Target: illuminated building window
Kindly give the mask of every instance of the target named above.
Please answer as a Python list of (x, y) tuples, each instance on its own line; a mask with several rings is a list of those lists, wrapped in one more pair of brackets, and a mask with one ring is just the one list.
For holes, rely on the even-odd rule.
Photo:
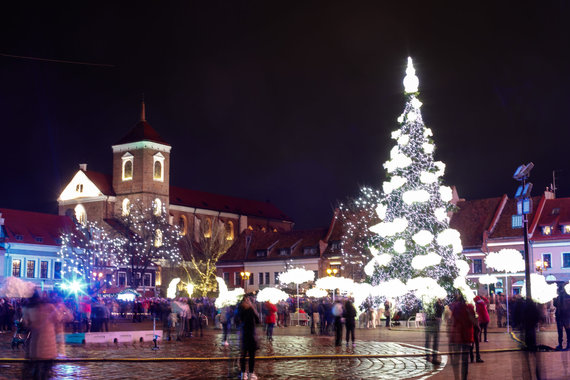
[(544, 226), (543, 229), (543, 235), (551, 235), (552, 233), (552, 227), (550, 226)]
[(21, 260), (17, 259), (12, 261), (12, 276), (15, 277), (21, 277)]
[(43, 279), (47, 279), (48, 277), (48, 262), (46, 261), (41, 261), (40, 264), (40, 278)]
[(248, 229), (252, 231), (253, 229), (254, 228), (250, 225), (249, 224)]
[(83, 191), (83, 184), (77, 184), (76, 187), (76, 192), (78, 193), (82, 193)]
[(267, 233), (267, 231), (266, 227), (262, 227), (261, 230), (261, 231), (265, 233), (266, 231)]
[(157, 248), (162, 246), (163, 244), (163, 234), (161, 230), (159, 229), (158, 228), (155, 232), (155, 239), (154, 244)]
[(568, 225), (563, 225), (563, 233), (566, 234), (570, 234), (570, 224)]
[(121, 288), (122, 287), (126, 286), (126, 272), (118, 272), (118, 284)]
[(153, 179), (156, 181), (164, 181), (164, 169), (163, 171), (165, 157), (160, 153), (156, 153), (153, 157)]
[(180, 233), (183, 237), (184, 236), (187, 234), (188, 224), (187, 218), (185, 215), (181, 215), (179, 219), (179, 225)]
[(162, 211), (162, 201), (158, 198), (156, 198), (153, 203), (153, 205), (154, 215), (159, 216), (161, 215)]
[(228, 222), (226, 225), (226, 240), (230, 241), (234, 240), (234, 225), (232, 221), (228, 221)]
[(75, 215), (77, 222), (81, 224), (85, 224), (87, 220), (86, 211), (83, 205), (80, 204), (75, 207)]
[(122, 179), (123, 181), (132, 180), (133, 176), (133, 172), (134, 156), (131, 154), (127, 152), (122, 157)]
[(122, 202), (122, 215), (124, 216), (128, 216), (130, 213), (130, 200), (127, 198), (125, 198)]
[(31, 260), (26, 262), (26, 277), (29, 278), (35, 278), (35, 261)]
[(204, 237), (206, 238), (210, 238), (212, 235), (212, 221), (210, 218), (206, 218), (204, 222), (205, 224), (204, 233)]

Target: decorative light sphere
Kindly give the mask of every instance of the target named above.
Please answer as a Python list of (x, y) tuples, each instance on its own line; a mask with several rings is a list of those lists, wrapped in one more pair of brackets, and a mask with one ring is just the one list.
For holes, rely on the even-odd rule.
[(279, 275), (279, 283), (290, 283), (301, 284), (305, 282), (314, 281), (315, 277), (313, 270), (307, 270), (303, 268), (293, 268)]
[(411, 190), (407, 191), (402, 195), (402, 199), (406, 204), (410, 205), (413, 203), (419, 203), (426, 202), (430, 199), (430, 195), (428, 191), (421, 189), (423, 190)]
[(289, 298), (288, 294), (281, 290), (273, 287), (268, 287), (261, 290), (256, 296), (256, 300), (260, 302), (266, 302), (268, 301), (274, 304), (278, 303), (279, 301), (286, 300)]
[(433, 237), (434, 237), (432, 233), (426, 230), (421, 230), (412, 236), (412, 238), (416, 243), (417, 244), (421, 246), (425, 246), (429, 244), (433, 241)]
[(405, 240), (403, 239), (398, 239), (394, 242), (393, 249), (398, 253), (402, 253), (406, 252), (406, 247)]
[(441, 199), (445, 202), (447, 202), (451, 201), (453, 196), (451, 188), (447, 186), (441, 186), (440, 189), (440, 195)]
[(422, 144), (422, 146), (423, 149), (426, 154), (432, 154), (434, 151), (435, 146), (433, 144), (429, 143), (426, 143)]
[(500, 272), (508, 272), (513, 273), (520, 272), (525, 270), (525, 264), (521, 254), (518, 250), (512, 249), (503, 249), (497, 252), (490, 252), (485, 259), (485, 262), (487, 266), (496, 270)]
[(441, 262), (442, 258), (441, 256), (433, 252), (431, 252), (425, 255), (418, 255), (413, 258), (411, 264), (414, 269), (418, 270), (422, 270), (428, 267), (437, 265)]
[(306, 295), (309, 297), (316, 298), (322, 298), (327, 296), (328, 294), (328, 292), (326, 290), (319, 288), (314, 287), (306, 291)]
[(420, 175), (420, 181), (425, 184), (431, 184), (437, 182), (438, 178), (438, 177), (435, 173), (427, 172), (422, 172)]

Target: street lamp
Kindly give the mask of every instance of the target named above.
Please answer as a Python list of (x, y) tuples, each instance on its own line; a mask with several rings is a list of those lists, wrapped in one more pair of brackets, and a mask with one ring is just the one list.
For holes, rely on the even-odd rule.
[(545, 271), (548, 267), (548, 263), (549, 262), (538, 259), (535, 263), (536, 271), (540, 273), (542, 276), (544, 269)]
[(244, 284), (244, 289), (247, 294), (247, 284), (249, 280), (251, 273), (247, 271), (243, 271), (240, 273), (242, 280), (242, 284)]
[(517, 200), (517, 213), (522, 216), (523, 222), (525, 271), (526, 287), (526, 296), (528, 300), (532, 299), (531, 294), (530, 269), (530, 263), (528, 243), (528, 215), (531, 211), (532, 205), (530, 194), (533, 186), (530, 182), (526, 182), (530, 175), (530, 171), (533, 169), (534, 165), (531, 161), (529, 164), (519, 166), (513, 175), (513, 179), (523, 183), (517, 188), (515, 196)]
[(336, 277), (337, 272), (338, 274), (338, 269), (334, 268), (335, 269), (328, 268), (327, 270), (327, 274), (330, 276)]

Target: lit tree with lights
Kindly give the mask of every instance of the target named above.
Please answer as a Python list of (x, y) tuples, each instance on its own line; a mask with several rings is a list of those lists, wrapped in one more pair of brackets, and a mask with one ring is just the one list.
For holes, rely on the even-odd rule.
[(109, 248), (109, 237), (107, 233), (97, 222), (87, 221), (79, 224), (76, 220), (75, 228), (70, 231), (64, 232), (60, 236), (62, 243), (58, 254), (62, 259), (62, 270), (63, 278), (70, 280), (80, 278), (88, 285), (98, 277), (92, 277), (99, 266), (114, 266), (116, 263), (116, 259)]
[[(420, 110), (422, 104), (418, 98), (418, 80), (410, 57), (408, 60), (407, 74), (404, 80), (406, 103), (403, 114), (397, 119), (401, 126), (390, 135), (397, 142), (390, 152), (390, 159), (383, 164), (387, 172), (380, 199), (374, 210), (381, 222), (369, 228), (376, 235), (369, 248), (372, 257), (365, 266), (365, 271), (373, 285), (381, 284), (393, 279), (398, 279), (407, 284), (409, 291), (402, 302), (410, 309), (419, 300), (423, 301), (424, 306), (443, 293), (452, 294), (454, 280), (467, 274), (464, 270), (467, 263), (460, 257), (462, 249), (459, 232), (449, 228), (448, 212), (452, 211), (452, 189), (441, 184), (446, 164), (439, 161), (435, 161), (433, 155), (435, 147), (432, 137), (432, 131), (424, 125)], [(430, 284), (428, 293), (423, 287), (421, 279), (434, 279), (438, 284)]]
[(217, 288), (216, 273), (216, 265), (221, 256), (226, 253), (229, 248), (232, 244), (233, 240), (227, 238), (230, 236), (226, 229), (226, 225), (218, 218), (214, 218), (210, 223), (200, 223), (196, 238), (188, 234), (182, 239), (182, 246), (190, 255), (190, 262), (184, 262), (182, 265), (189, 277), (193, 278), (195, 283), (196, 288), (201, 294), (204, 297), (211, 293), (215, 292)]
[(157, 265), (165, 262), (175, 264), (181, 262), (179, 243), (181, 236), (178, 228), (168, 224), (166, 209), (158, 203), (153, 203), (152, 207), (145, 207), (142, 201), (138, 200), (129, 206), (129, 210), (113, 220), (112, 225), (112, 235), (109, 240), (109, 246), (118, 266), (125, 266), (131, 269), (132, 287), (137, 289), (144, 275), (151, 265)]

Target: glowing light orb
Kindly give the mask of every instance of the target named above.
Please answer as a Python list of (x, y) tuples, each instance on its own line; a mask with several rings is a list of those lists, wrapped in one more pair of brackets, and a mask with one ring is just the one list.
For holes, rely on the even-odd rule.
[(308, 297), (317, 298), (322, 298), (327, 296), (328, 294), (329, 293), (325, 290), (320, 288), (315, 288), (317, 287), (307, 290), (306, 294)]
[(414, 269), (418, 270), (422, 270), (430, 266), (438, 265), (441, 262), (442, 258), (441, 256), (433, 252), (429, 252), (428, 254), (424, 255), (418, 255), (413, 257), (411, 265)]
[(413, 93), (418, 92), (419, 80), (417, 76), (415, 74), (415, 70), (413, 66), (412, 58), (408, 56), (408, 65), (406, 71), (406, 75), (403, 81), (404, 86), (405, 90), (405, 93)]
[(417, 244), (421, 246), (425, 246), (431, 243), (432, 242), (434, 237), (432, 233), (426, 230), (421, 230), (412, 236), (412, 238), (416, 243)]
[(264, 302), (268, 301), (275, 304), (283, 300), (287, 300), (289, 298), (288, 294), (281, 290), (272, 287), (268, 287), (263, 289), (257, 294), (256, 299), (259, 302)]
[(497, 252), (490, 252), (485, 259), (485, 262), (487, 266), (501, 272), (509, 272), (513, 273), (520, 272), (525, 270), (525, 264), (521, 254), (518, 250), (512, 249), (503, 249)]
[(178, 283), (182, 280), (179, 278), (175, 278), (170, 281), (170, 282), (167, 289), (167, 298), (172, 299), (173, 299), (176, 297), (177, 287)]
[(402, 199), (406, 204), (410, 205), (414, 203), (421, 203), (426, 202), (430, 199), (430, 195), (428, 191), (421, 189), (423, 190), (411, 190), (407, 191), (402, 195)]
[(307, 270), (303, 268), (292, 268), (287, 271), (280, 274), (279, 277), (279, 282), (285, 284), (290, 283), (301, 284), (305, 282), (314, 281), (315, 275), (312, 270)]

